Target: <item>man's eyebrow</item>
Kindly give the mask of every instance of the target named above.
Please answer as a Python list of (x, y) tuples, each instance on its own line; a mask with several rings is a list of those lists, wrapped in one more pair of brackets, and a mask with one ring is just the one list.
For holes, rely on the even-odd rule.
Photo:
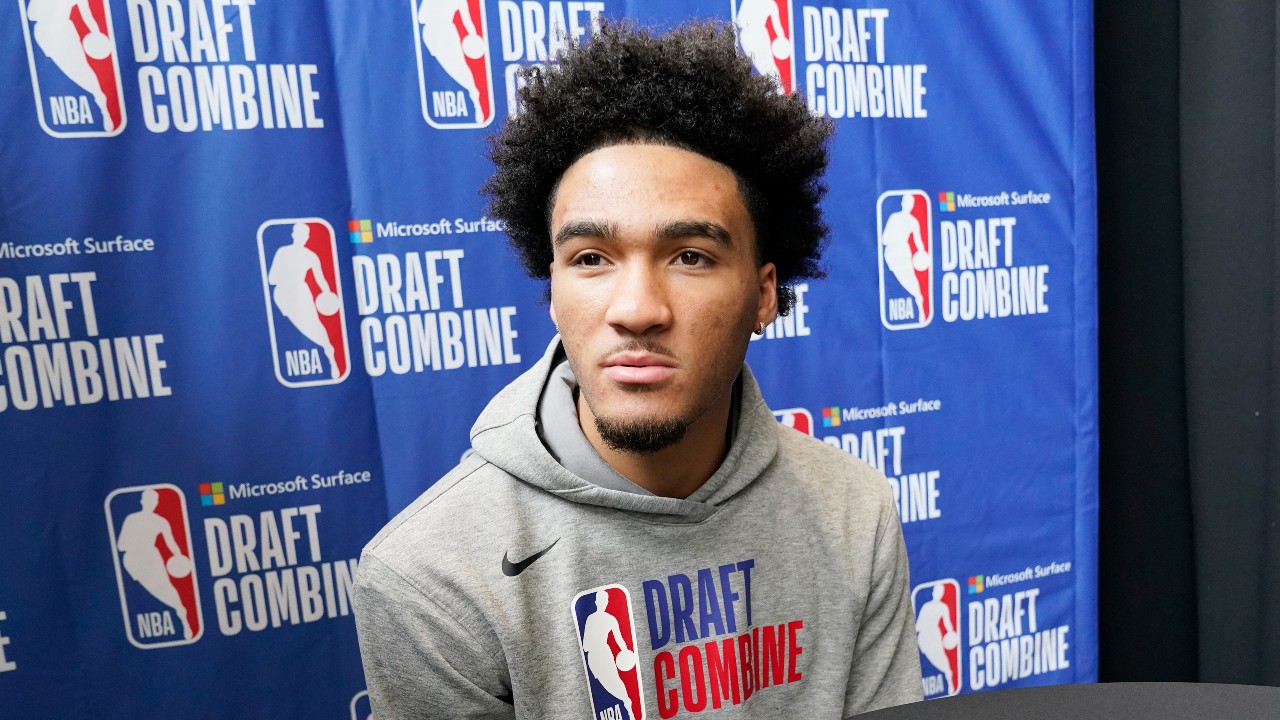
[(659, 239), (665, 241), (693, 237), (704, 237), (726, 248), (733, 248), (731, 235), (725, 228), (713, 222), (690, 220), (683, 220), (665, 224), (659, 227), (657, 233)]
[(592, 237), (607, 240), (614, 240), (617, 236), (616, 224), (605, 221), (588, 219), (570, 221), (561, 227), (555, 234), (553, 241), (553, 247), (558, 247), (569, 240), (576, 237)]

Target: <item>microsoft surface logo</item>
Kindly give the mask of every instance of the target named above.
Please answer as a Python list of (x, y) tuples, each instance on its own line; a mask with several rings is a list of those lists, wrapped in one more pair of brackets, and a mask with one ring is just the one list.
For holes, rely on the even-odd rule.
[(968, 594), (978, 594), (984, 591), (984, 575), (976, 575), (968, 578)]
[(841, 414), (840, 407), (836, 406), (822, 408), (822, 421), (823, 427), (838, 427), (841, 423)]
[(349, 237), (352, 244), (372, 243), (373, 239), (373, 234), (371, 220), (367, 219), (351, 219), (348, 223)]
[(204, 483), (200, 484), (199, 488), (202, 506), (219, 505), (225, 504), (224, 485), (221, 481), (214, 483)]
[(939, 201), (938, 206), (939, 211), (944, 212), (954, 212), (956, 208), (954, 192), (940, 192), (938, 196)]

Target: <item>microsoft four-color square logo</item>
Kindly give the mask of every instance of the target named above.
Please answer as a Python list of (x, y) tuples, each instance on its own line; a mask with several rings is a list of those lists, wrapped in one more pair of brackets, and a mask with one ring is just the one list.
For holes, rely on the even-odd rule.
[(938, 196), (938, 207), (940, 212), (954, 212), (956, 208), (954, 192), (940, 192)]
[(219, 505), (225, 504), (224, 484), (220, 482), (214, 483), (204, 483), (200, 484), (199, 488), (202, 506)]
[(353, 244), (372, 243), (373, 239), (373, 234), (371, 220), (367, 219), (350, 219), (348, 225), (350, 242)]
[(984, 575), (976, 575), (968, 578), (968, 594), (978, 594), (984, 591)]
[(841, 412), (840, 407), (836, 406), (822, 408), (822, 421), (823, 427), (837, 427), (841, 425)]

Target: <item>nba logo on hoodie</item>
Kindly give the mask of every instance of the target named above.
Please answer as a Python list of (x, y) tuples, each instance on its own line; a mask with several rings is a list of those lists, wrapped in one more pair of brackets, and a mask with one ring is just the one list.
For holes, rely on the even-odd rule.
[(579, 638), (592, 706), (592, 718), (596, 720), (642, 720), (646, 718), (629, 592), (621, 585), (609, 585), (581, 592), (572, 601), (572, 611)]
[(962, 678), (960, 638), (959, 585), (955, 579), (942, 579), (918, 585), (912, 592), (912, 602), (915, 613), (917, 638), (920, 654), (925, 698), (955, 695), (959, 692)]
[(108, 0), (19, 0), (29, 65), (39, 123), (47, 134), (61, 138), (115, 136), (123, 130), (126, 123), (117, 46)]
[(918, 328), (928, 325), (933, 320), (933, 248), (931, 232), (931, 204), (927, 195), (920, 190), (896, 190), (883, 193), (879, 198), (877, 213), (880, 302), (881, 323), (890, 330)]
[(790, 0), (731, 0), (731, 9), (740, 44), (759, 74), (776, 80), (784, 92), (789, 93), (795, 90), (796, 82), (792, 4)]
[(415, 30), (414, 37), (418, 65), (421, 108), (425, 121), (433, 127), (444, 129), (479, 128), (490, 125), (494, 114), (494, 98), (486, 13), (483, 0), (410, 0)]
[(109, 494), (104, 504), (126, 633), (130, 643), (139, 649), (154, 649), (195, 643), (203, 635), (203, 626), (192, 553), (190, 526), (184, 495), (180, 489), (169, 483), (118, 489)]
[(260, 264), (276, 377), (283, 385), (294, 388), (340, 383), (349, 375), (350, 366), (341, 283), (338, 274), (337, 247), (333, 227), (321, 218), (271, 219), (260, 226), (258, 234)]

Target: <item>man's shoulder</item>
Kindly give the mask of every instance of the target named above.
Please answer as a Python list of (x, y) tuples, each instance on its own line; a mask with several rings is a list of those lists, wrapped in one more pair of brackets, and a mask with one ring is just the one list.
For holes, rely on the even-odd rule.
[(883, 482), (883, 474), (857, 457), (835, 446), (800, 431), (778, 424), (777, 430), (779, 438), (779, 454), (790, 462), (840, 472), (848, 475), (856, 482), (870, 481), (874, 479)]
[(892, 492), (886, 477), (882, 472), (843, 450), (804, 433), (778, 424), (777, 429), (779, 437), (778, 462), (784, 466), (794, 482), (815, 487), (827, 495), (861, 501), (891, 502)]
[(493, 465), (475, 453), (471, 453), (392, 519), (365, 546), (363, 555), (376, 557), (392, 567), (405, 559), (420, 558), (445, 548), (465, 546), (477, 533), (494, 531), (494, 524), (506, 515), (499, 508), (510, 504), (512, 495), (519, 493), (524, 484)]

